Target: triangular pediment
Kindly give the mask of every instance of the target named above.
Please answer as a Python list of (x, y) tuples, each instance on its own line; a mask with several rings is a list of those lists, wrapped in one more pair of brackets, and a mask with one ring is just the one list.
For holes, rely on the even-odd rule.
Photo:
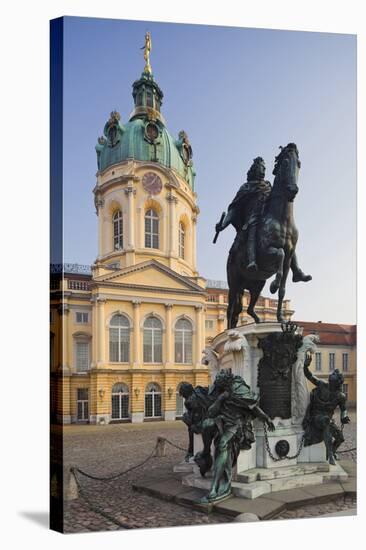
[(132, 286), (136, 286), (174, 290), (181, 291), (204, 292), (204, 289), (199, 286), (195, 283), (166, 266), (155, 260), (148, 260), (139, 264), (121, 269), (98, 277), (94, 281), (100, 283)]

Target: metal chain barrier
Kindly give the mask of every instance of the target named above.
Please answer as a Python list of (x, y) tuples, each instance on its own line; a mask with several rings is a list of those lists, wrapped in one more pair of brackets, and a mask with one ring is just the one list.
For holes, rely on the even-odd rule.
[(265, 444), (267, 452), (270, 457), (273, 461), (278, 462), (286, 459), (289, 460), (297, 458), (300, 454), (304, 444), (304, 441), (305, 437), (303, 433), (297, 452), (295, 454), (291, 456), (287, 455), (282, 457), (275, 457), (270, 449), (268, 437), (267, 426), (265, 422), (263, 422), (264, 433), (265, 439)]
[(176, 448), (185, 452), (188, 450), (180, 446), (163, 437), (158, 437), (156, 444), (154, 448), (148, 457), (141, 462), (121, 472), (108, 476), (98, 476), (88, 473), (81, 469), (77, 467), (72, 468), (73, 473), (77, 472), (84, 476), (94, 480), (101, 481), (110, 481), (118, 478), (144, 465), (151, 459), (156, 456), (156, 452), (158, 448), (161, 443), (165, 442)]
[(89, 498), (84, 491), (82, 487), (79, 479), (76, 472), (78, 470), (75, 468), (71, 468), (72, 472), (74, 476), (78, 489), (80, 495), (84, 500), (87, 504), (91, 511), (95, 513), (100, 515), (109, 521), (113, 523), (119, 527), (125, 529), (129, 529), (133, 528), (130, 525), (120, 521), (115, 518), (106, 512), (99, 506), (92, 503)]
[[(297, 453), (291, 456), (287, 455), (283, 457), (275, 457), (272, 452), (269, 445), (267, 426), (265, 422), (263, 422), (264, 433), (265, 439), (265, 444), (267, 452), (270, 457), (273, 461), (278, 462), (285, 459), (289, 460), (297, 458), (300, 454), (304, 444), (304, 439), (305, 437), (303, 433)], [(357, 447), (346, 449), (341, 451), (337, 450), (337, 454), (340, 454), (348, 452), (356, 451)], [(342, 433), (344, 428), (344, 424), (342, 424), (341, 429)]]
[(162, 443), (167, 443), (173, 447), (186, 452), (186, 449), (163, 437), (158, 437), (154, 448), (147, 458), (141, 462), (119, 473), (108, 476), (97, 476), (89, 473), (77, 467), (72, 467), (71, 471), (74, 477), (78, 490), (79, 494), (87, 504), (91, 511), (98, 514), (119, 527), (125, 529), (133, 529), (130, 525), (115, 518), (103, 510), (100, 506), (93, 504), (81, 485), (78, 473), (90, 479), (98, 481), (107, 482), (118, 478), (146, 464), (148, 461), (157, 456), (164, 456), (165, 449), (161, 450), (162, 454), (158, 455), (158, 450)]

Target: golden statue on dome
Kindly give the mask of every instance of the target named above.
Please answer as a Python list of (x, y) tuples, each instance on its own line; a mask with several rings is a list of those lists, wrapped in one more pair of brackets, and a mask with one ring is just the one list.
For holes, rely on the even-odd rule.
[(147, 31), (145, 34), (145, 45), (140, 49), (144, 49), (144, 55), (145, 65), (144, 72), (149, 74), (153, 74), (152, 73), (149, 56), (150, 58), (150, 52), (152, 48), (151, 34)]

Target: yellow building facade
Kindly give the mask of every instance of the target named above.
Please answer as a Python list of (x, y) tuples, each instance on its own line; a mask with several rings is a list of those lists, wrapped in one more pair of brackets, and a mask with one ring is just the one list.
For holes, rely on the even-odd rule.
[[(133, 86), (134, 108), (128, 121), (123, 124), (119, 113), (113, 110), (96, 145), (98, 169), (96, 184), (93, 191), (98, 224), (97, 259), (91, 267), (67, 264), (51, 266), (50, 304), (51, 408), (52, 421), (64, 423), (85, 422), (104, 424), (112, 422), (140, 422), (152, 420), (174, 420), (183, 414), (183, 403), (179, 393), (179, 384), (207, 385), (209, 380), (208, 367), (201, 362), (202, 352), (211, 339), (226, 328), (227, 288), (223, 282), (208, 281), (198, 273), (196, 259), (196, 229), (199, 212), (194, 184), (195, 175), (192, 160), (192, 150), (187, 134), (182, 130), (176, 139), (169, 134), (161, 110), (163, 93), (155, 81), (149, 64)], [(260, 296), (256, 310), (264, 321), (276, 320), (277, 300)], [(245, 292), (240, 323), (253, 322), (245, 313), (249, 296)], [(293, 313), (288, 300), (284, 302), (284, 316), (289, 320)]]

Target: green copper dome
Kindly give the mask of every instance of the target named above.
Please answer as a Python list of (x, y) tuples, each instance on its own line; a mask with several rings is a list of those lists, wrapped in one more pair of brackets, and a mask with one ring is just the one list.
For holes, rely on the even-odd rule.
[(98, 170), (102, 171), (114, 164), (130, 159), (149, 162), (156, 162), (166, 167), (175, 170), (194, 190), (194, 174), (192, 159), (192, 150), (186, 133), (182, 130), (176, 140), (168, 132), (160, 111), (163, 95), (162, 91), (154, 80), (152, 74), (144, 72), (139, 80), (133, 83), (133, 95), (135, 108), (127, 124), (121, 124), (119, 112), (113, 111), (104, 128), (104, 136), (99, 138), (96, 146), (98, 166)]

